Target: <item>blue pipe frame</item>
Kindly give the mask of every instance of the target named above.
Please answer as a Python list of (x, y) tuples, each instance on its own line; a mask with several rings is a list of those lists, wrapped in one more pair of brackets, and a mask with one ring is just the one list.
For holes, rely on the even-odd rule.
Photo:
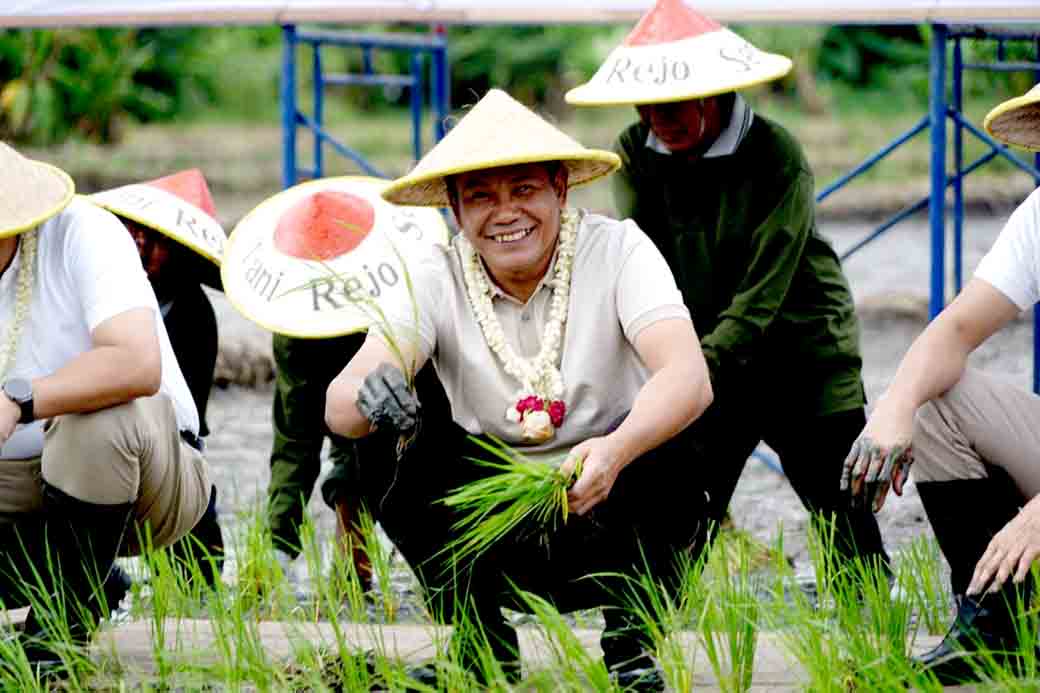
[[(305, 178), (313, 179), (323, 177), (325, 169), (324, 147), (329, 146), (338, 154), (352, 161), (368, 176), (387, 177), (385, 173), (371, 163), (360, 153), (329, 133), (324, 120), (325, 90), (330, 86), (396, 87), (409, 89), (413, 156), (416, 161), (422, 157), (424, 145), (422, 122), (427, 98), (434, 113), (433, 142), (439, 141), (445, 135), (445, 123), (450, 107), (450, 81), (445, 30), (439, 25), (428, 35), (372, 34), (326, 30), (302, 30), (293, 25), (282, 25), (283, 53), (280, 89), (282, 130), (282, 186), (288, 188)], [(326, 45), (361, 48), (362, 67), (360, 73), (327, 73), (323, 65), (321, 48)], [(301, 111), (298, 101), (297, 66), (298, 50), (301, 46), (311, 49), (312, 93), (313, 113), (309, 116)], [(409, 57), (409, 71), (406, 75), (378, 73), (373, 67), (372, 54), (375, 50), (406, 52)], [(309, 131), (313, 139), (313, 165), (302, 169), (298, 162), (298, 131), (300, 127)], [(426, 69), (427, 58), (430, 66), (427, 90)]]

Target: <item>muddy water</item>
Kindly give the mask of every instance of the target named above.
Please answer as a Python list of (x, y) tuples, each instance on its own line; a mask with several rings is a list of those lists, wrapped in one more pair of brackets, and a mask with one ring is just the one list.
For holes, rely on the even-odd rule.
[[(921, 218), (890, 231), (884, 238), (846, 261), (846, 268), (861, 315), (865, 378), (869, 397), (873, 402), (893, 375), (899, 360), (923, 324), (922, 307), (927, 305), (930, 253), (926, 220)], [(215, 390), (210, 407), (211, 435), (207, 449), (212, 473), (219, 490), (219, 509), (226, 528), (234, 532), (238, 515), (263, 501), (269, 477), (268, 458), (271, 442), (270, 417), (271, 391), (269, 383), (258, 389), (234, 386)], [(763, 541), (773, 541), (782, 527), (785, 549), (800, 571), (809, 568), (806, 547), (807, 518), (797, 498), (783, 478), (761, 462), (752, 459), (746, 467), (731, 507), (736, 524)], [(992, 339), (973, 360), (978, 364), (1007, 377), (1023, 387), (1029, 387), (1031, 375), (1031, 324), (1022, 320)], [(914, 537), (930, 532), (912, 484), (903, 499), (893, 498), (879, 516), (886, 543), (893, 552)], [(251, 352), (269, 353), (269, 336), (237, 315), (220, 295), (214, 295), (223, 342)], [(1001, 228), (1004, 218), (972, 218), (966, 226), (964, 268), (967, 277)], [(821, 230), (841, 252), (871, 230), (868, 224), (830, 223)], [(316, 496), (309, 507), (321, 535), (332, 539), (333, 515)], [(395, 589), (407, 595), (412, 586), (406, 571), (395, 572)], [(229, 574), (235, 573), (232, 559)]]

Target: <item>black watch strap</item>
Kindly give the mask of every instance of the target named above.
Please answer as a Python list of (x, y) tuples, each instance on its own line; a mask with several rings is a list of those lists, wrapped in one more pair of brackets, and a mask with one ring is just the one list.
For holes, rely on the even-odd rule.
[(32, 422), (35, 420), (34, 411), (34, 401), (31, 396), (29, 399), (18, 403), (21, 411), (21, 415), (19, 421), (20, 424), (27, 424)]
[(8, 397), (11, 401), (18, 405), (20, 409), (20, 414), (19, 423), (24, 424), (30, 423), (35, 420), (34, 413), (34, 400), (31, 382), (24, 379), (14, 378), (8, 380), (4, 383), (2, 388), (4, 395)]

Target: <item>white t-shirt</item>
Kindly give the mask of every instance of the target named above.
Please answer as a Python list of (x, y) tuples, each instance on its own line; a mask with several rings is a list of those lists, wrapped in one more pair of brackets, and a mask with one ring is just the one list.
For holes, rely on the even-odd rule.
[[(545, 459), (601, 434), (627, 412), (650, 375), (633, 346), (638, 333), (653, 323), (667, 318), (691, 319), (670, 269), (656, 246), (633, 221), (619, 221), (585, 212), (578, 227), (567, 320), (563, 328), (561, 369), (564, 385), (565, 420), (553, 439), (538, 446), (523, 447), (526, 456)], [(490, 350), (468, 300), (456, 239), (450, 247), (436, 247), (424, 262), (411, 268), (418, 311), (420, 351), (432, 359), (451, 404), (453, 419), (470, 433), (493, 435), (513, 445), (521, 445), (520, 426), (505, 419), (506, 408), (515, 404), (520, 383), (505, 371), (496, 355)], [(494, 287), (493, 307), (509, 343), (523, 359), (537, 355), (550, 310), (556, 258), (528, 302), (520, 302)], [(411, 300), (382, 306), (397, 334), (405, 337), (415, 333)]]
[(1000, 291), (1020, 309), (1024, 311), (1040, 301), (1040, 188), (1038, 188), (1014, 211), (992, 247), (982, 260), (975, 272), (975, 277), (984, 280)]
[[(27, 322), (23, 327), (15, 359), (6, 377), (31, 379), (49, 375), (92, 347), (91, 333), (101, 323), (130, 309), (145, 307), (153, 310), (161, 348), (162, 374), (160, 391), (172, 399), (180, 429), (197, 434), (199, 426), (198, 413), (173, 351), (158, 309), (157, 302), (140, 261), (134, 242), (122, 224), (110, 213), (77, 196), (64, 211), (39, 226), (34, 287)], [(22, 459), (39, 456), (43, 448), (42, 421), (19, 425), (14, 434), (0, 450), (0, 459)], [(4, 339), (14, 314), (17, 277), (22, 258), (20, 247), (10, 265), (0, 278), (0, 339)]]

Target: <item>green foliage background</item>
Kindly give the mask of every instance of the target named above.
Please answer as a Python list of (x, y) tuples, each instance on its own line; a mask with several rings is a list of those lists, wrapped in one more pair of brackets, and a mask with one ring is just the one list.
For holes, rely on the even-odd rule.
[[(126, 122), (210, 118), (256, 121), (276, 119), (281, 50), (279, 27), (213, 27), (203, 28), (4, 31), (0, 35), (0, 138), (46, 146), (72, 137), (99, 142), (118, 141)], [(842, 108), (844, 102), (855, 102), (858, 93), (888, 91), (894, 104), (927, 101), (928, 35), (927, 27), (807, 26), (752, 26), (733, 27), (761, 48), (792, 56), (797, 67), (790, 76), (768, 89), (769, 94), (816, 114)], [(454, 104), (474, 103), (489, 86), (498, 86), (562, 119), (567, 112), (562, 95), (590, 75), (628, 30), (627, 26), (455, 26), (448, 28)], [(969, 73), (965, 80), (966, 96), (998, 99), (1023, 92), (1033, 84), (1029, 73)], [(400, 90), (342, 89), (329, 97), (330, 106), (371, 111), (407, 104), (408, 95)], [(358, 69), (362, 57), (358, 50), (324, 48), (323, 58), (328, 70)], [(376, 52), (373, 59), (378, 70), (404, 73), (408, 56)], [(965, 60), (992, 60), (996, 49), (991, 42), (966, 42)], [(362, 31), (427, 31), (427, 27), (382, 25), (355, 28)], [(1009, 44), (1009, 60), (1032, 58), (1028, 44)], [(310, 83), (310, 66), (301, 51), (298, 77), (304, 88)]]

